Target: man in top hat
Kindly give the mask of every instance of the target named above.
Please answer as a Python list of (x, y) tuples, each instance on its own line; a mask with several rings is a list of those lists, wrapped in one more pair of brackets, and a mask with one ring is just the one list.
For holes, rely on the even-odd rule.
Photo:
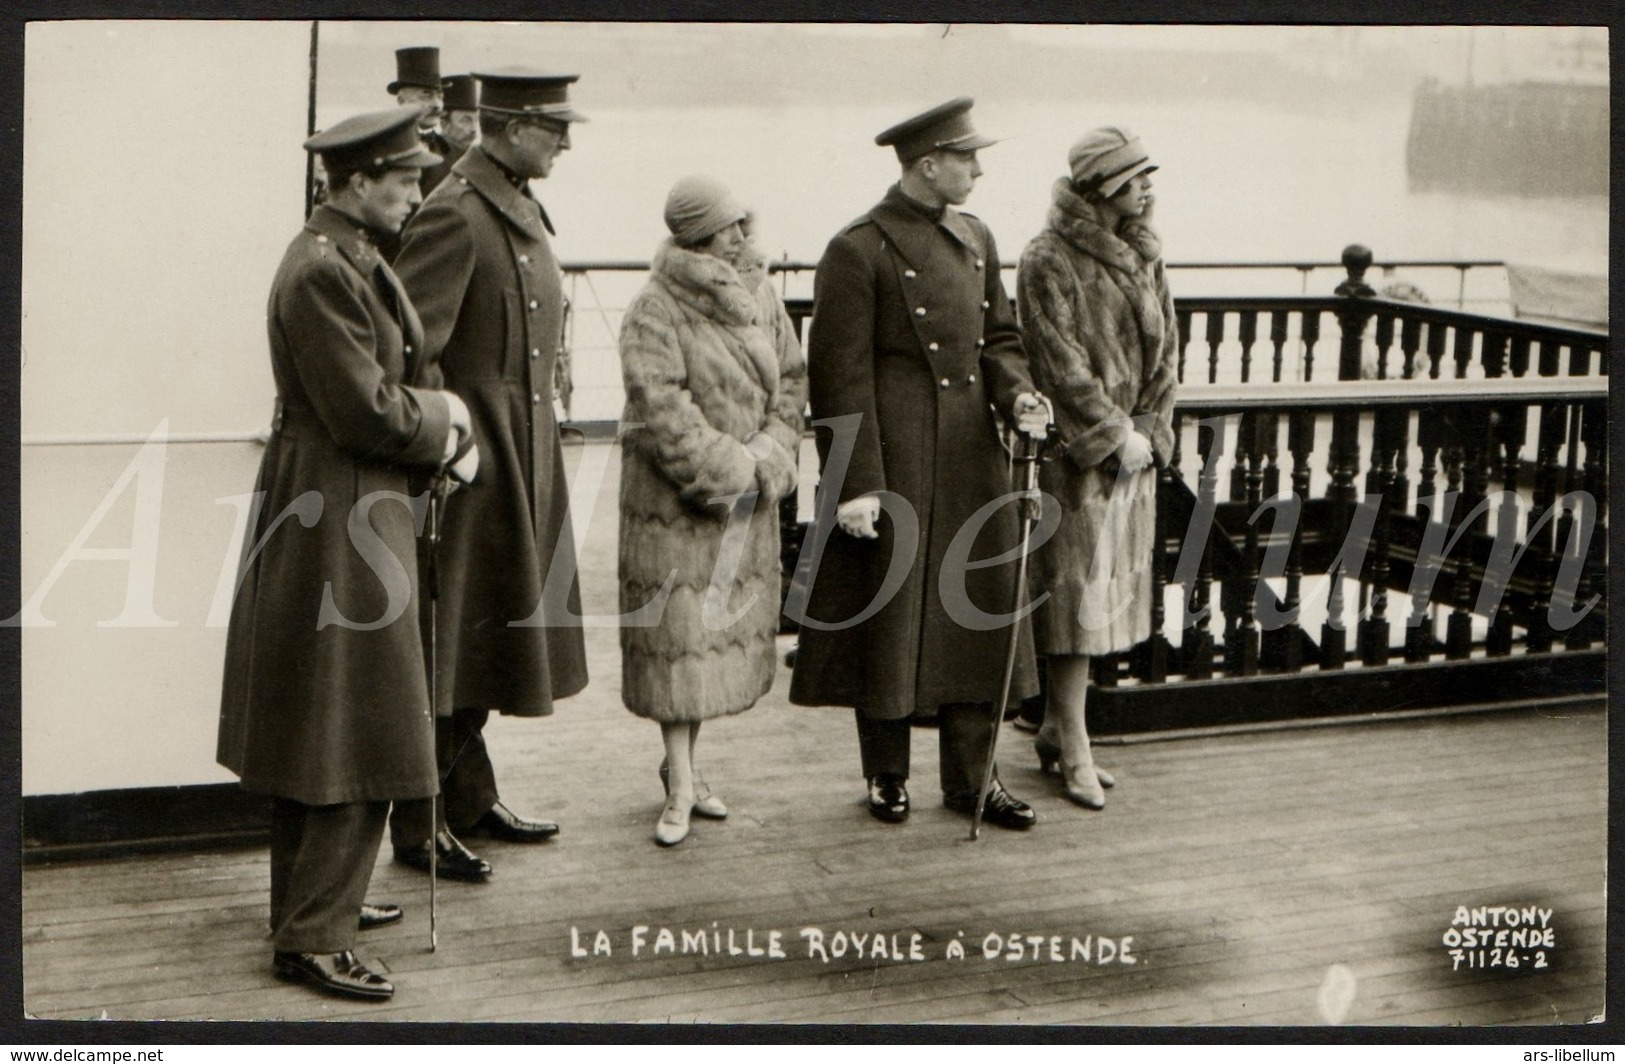
[[(374, 243), (398, 230), (417, 201), (419, 169), (439, 161), (416, 140), (417, 110), (392, 110), (345, 120), (306, 141), (305, 148), (322, 156), (330, 192), (289, 246), (274, 280), (267, 312), (278, 407), (255, 487), (260, 498), (249, 529), (227, 639), (217, 755), (249, 791), (272, 796), (270, 909), (275, 972), (325, 991), (377, 1001), (393, 994), (391, 982), (355, 958), (356, 931), (400, 920), (398, 906), (363, 904), (391, 800), (428, 798), (437, 787), (430, 705), (416, 605), (416, 519), (406, 500), (410, 475), (442, 469), (473, 443), (469, 411), (456, 394), (414, 383), (425, 353), (419, 318)], [(388, 575), (352, 541), (351, 525), (362, 525), (398, 563)]]
[[(833, 433), (822, 427), (817, 441), (823, 470), (819, 520), (837, 519), (814, 574), (790, 694), (796, 704), (854, 706), (870, 813), (884, 822), (902, 822), (908, 814), (910, 715), (934, 711), (939, 725), (939, 765), (945, 805), (971, 814), (980, 792), (1007, 645), (1017, 563), (977, 564), (1013, 552), (1019, 540), (1018, 511), (1010, 501), (983, 515), (980, 509), (1012, 491), (998, 417), (1037, 437), (1046, 431), (1048, 406), (1033, 390), (990, 229), (959, 210), (981, 173), (977, 152), (995, 141), (974, 131), (970, 99), (962, 96), (879, 133), (876, 144), (894, 147), (902, 174), (880, 203), (834, 236), (817, 268), (808, 361), (813, 418), (845, 420)], [(1019, 830), (1035, 823), (1034, 810), (1005, 791), (995, 775), (984, 810), (988, 822)], [(898, 553), (910, 563), (903, 584), (865, 621), (844, 624), (869, 607)], [(1022, 621), (1013, 699), (1037, 689), (1030, 634)], [(955, 537), (972, 536), (968, 555)]]
[(444, 107), (441, 129), (436, 135), (446, 148), (439, 152), (443, 157), (443, 162), (425, 169), (421, 187), (425, 196), (442, 182), (455, 164), (478, 139), (478, 86), (472, 75), (463, 74), (447, 76), (441, 83)]
[(449, 714), (437, 721), (444, 821), (435, 823), (428, 801), (396, 807), (390, 826), (397, 861), (427, 871), (430, 845), (438, 847), (438, 872), (446, 877), (481, 881), (491, 868), (456, 838), (478, 835), (514, 842), (542, 842), (558, 832), (557, 824), (518, 816), (501, 801), (482, 733), (489, 710), (530, 717), (551, 714), (554, 700), (579, 692), (587, 681), (573, 536), (568, 517), (568, 494), (553, 403), (554, 365), (563, 348), (564, 304), (560, 271), (549, 244), (552, 222), (530, 191), (530, 180), (548, 177), (559, 154), (570, 147), (569, 126), (585, 119), (568, 104), (567, 88), (577, 77), (513, 68), (473, 76), (480, 82), (480, 143), (469, 149), (408, 224), (395, 265), (424, 323), (431, 378), (465, 398), (484, 460), (478, 479), (450, 499), (440, 548), (439, 705)]
[[(418, 134), (426, 149), (442, 158), (441, 163), (424, 168), (419, 188), (424, 198), (443, 179), (454, 159), (452, 145), (442, 134), (442, 117), (444, 110), (444, 84), (439, 71), (439, 49), (434, 46), (414, 46), (396, 50), (397, 77), (386, 86), (399, 105), (421, 108), (421, 114), (418, 125)], [(397, 245), (386, 244), (386, 251), (392, 253)]]

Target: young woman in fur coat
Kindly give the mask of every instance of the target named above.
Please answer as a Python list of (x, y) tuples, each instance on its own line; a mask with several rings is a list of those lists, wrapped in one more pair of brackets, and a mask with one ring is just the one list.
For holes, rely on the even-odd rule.
[(1035, 579), (1050, 595), (1034, 616), (1037, 651), (1047, 656), (1048, 704), (1035, 746), (1045, 771), (1059, 766), (1068, 798), (1089, 808), (1101, 809), (1112, 777), (1094, 765), (1084, 717), (1090, 657), (1127, 650), (1150, 636), (1151, 562), (1155, 528), (1157, 466), (1167, 462), (1175, 445), (1171, 419), (1176, 384), (1177, 326), (1158, 239), (1150, 226), (1152, 165), (1137, 137), (1119, 127), (1103, 127), (1084, 136), (1069, 152), (1071, 176), (1055, 183), (1047, 228), (1025, 248), (1018, 268), (1018, 311), (1034, 382), (1052, 402), (1065, 453), (1044, 467), (1042, 485), (1062, 506), (1061, 526), (1035, 557)]
[(660, 772), (669, 794), (655, 830), (656, 842), (673, 846), (687, 836), (691, 813), (721, 820), (728, 810), (695, 770), (693, 755), (702, 720), (747, 710), (770, 688), (776, 666), (775, 637), (780, 606), (778, 501), (795, 489), (806, 387), (805, 364), (790, 320), (744, 232), (748, 214), (716, 180), (697, 175), (679, 180), (669, 195), (664, 217), (672, 235), (657, 250), (648, 283), (626, 311), (619, 340), (627, 402), (622, 420), (635, 426), (624, 436), (620, 498), (619, 578), (622, 621), (623, 702), (632, 713), (659, 721), (667, 755)]

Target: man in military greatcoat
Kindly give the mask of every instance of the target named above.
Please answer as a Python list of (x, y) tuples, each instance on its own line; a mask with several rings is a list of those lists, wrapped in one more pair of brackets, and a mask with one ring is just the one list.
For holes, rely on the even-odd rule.
[[(378, 1001), (391, 996), (392, 983), (354, 957), (356, 932), (401, 919), (399, 907), (363, 903), (391, 800), (428, 798), (437, 790), (434, 738), (416, 603), (417, 516), (409, 499), (409, 475), (439, 470), (472, 446), (468, 408), (453, 392), (413, 385), (424, 354), (421, 324), (398, 280), (380, 256), (375, 241), (398, 231), (418, 199), (419, 169), (438, 161), (416, 139), (417, 110), (410, 108), (349, 118), (305, 142), (307, 150), (320, 153), (330, 180), (329, 195), (288, 248), (273, 283), (267, 312), (277, 403), (273, 429), (262, 460), (228, 634), (216, 757), (251, 791), (272, 796), (270, 912), (276, 974), (329, 992)], [(456, 469), (472, 476), (473, 452)]]
[(490, 711), (534, 717), (552, 713), (554, 700), (579, 692), (587, 683), (579, 591), (567, 488), (553, 403), (554, 364), (563, 349), (564, 303), (560, 270), (547, 240), (553, 224), (530, 190), (530, 180), (549, 176), (557, 156), (570, 146), (569, 127), (585, 119), (567, 102), (568, 85), (577, 77), (513, 68), (473, 76), (480, 82), (480, 143), (469, 149), (406, 227), (396, 268), (423, 320), (431, 376), (463, 397), (470, 410), (483, 461), (478, 479), (449, 500), (440, 550), (439, 651), (438, 745), (444, 819), (436, 823), (429, 802), (398, 805), (390, 821), (395, 858), (410, 867), (428, 871), (430, 846), (436, 846), (439, 875), (475, 881), (486, 878), (491, 866), (460, 843), (459, 837), (482, 836), (513, 842), (541, 842), (558, 833), (558, 825), (517, 815), (501, 800), (482, 732)]
[[(888, 823), (908, 818), (910, 715), (934, 710), (939, 724), (939, 762), (944, 803), (953, 810), (972, 813), (980, 793), (1006, 651), (1016, 564), (977, 565), (1014, 549), (1019, 537), (1017, 509), (1011, 500), (983, 515), (977, 511), (1012, 491), (999, 416), (1032, 435), (1044, 434), (1048, 405), (1034, 393), (991, 232), (979, 219), (959, 211), (981, 172), (977, 152), (995, 142), (973, 130), (970, 98), (957, 98), (878, 134), (876, 144), (895, 147), (902, 175), (881, 202), (834, 237), (817, 267), (808, 358), (813, 419), (838, 419), (818, 434), (824, 491), (835, 495), (838, 530), (828, 537), (813, 577), (790, 694), (796, 704), (854, 706), (870, 813)], [(1036, 822), (1034, 810), (1004, 789), (994, 775), (984, 813), (990, 823), (1021, 830)], [(1022, 622), (1012, 698), (1020, 699), (1037, 688), (1030, 634)], [(887, 597), (884, 578), (898, 554), (908, 575)], [(852, 625), (877, 597), (885, 600), (876, 613)], [(820, 521), (827, 518), (828, 496), (820, 504)]]

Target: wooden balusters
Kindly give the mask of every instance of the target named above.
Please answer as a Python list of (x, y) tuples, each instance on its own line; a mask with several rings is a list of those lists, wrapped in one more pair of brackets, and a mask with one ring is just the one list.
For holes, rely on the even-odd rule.
[(1375, 345), (1377, 350), (1376, 365), (1376, 379), (1383, 380), (1388, 378), (1387, 368), (1389, 352), (1392, 346), (1395, 332), (1395, 315), (1390, 311), (1383, 311), (1376, 314)]
[(1208, 362), (1208, 384), (1216, 383), (1221, 346), (1224, 340), (1226, 315), (1221, 311), (1209, 311), (1206, 316), (1206, 341), (1209, 349)]
[(1440, 372), (1441, 361), (1445, 352), (1448, 327), (1444, 323), (1435, 322), (1428, 325), (1426, 351), (1429, 363), (1428, 376), (1432, 379), (1438, 379)]
[[(1256, 613), (1256, 601), (1261, 582), (1261, 556), (1257, 523), (1248, 519), (1244, 535), (1243, 568), (1232, 607), (1227, 613), (1226, 659), (1230, 675), (1252, 676), (1259, 671), (1260, 633)], [(1274, 447), (1277, 418), (1250, 411), (1241, 417), (1238, 447), (1245, 465), (1245, 510), (1249, 519), (1257, 512), (1262, 501), (1264, 455)]]
[(1238, 338), (1241, 346), (1240, 379), (1242, 383), (1250, 383), (1251, 359), (1251, 350), (1256, 340), (1258, 311), (1251, 309), (1242, 309), (1238, 315)]
[[(1212, 630), (1213, 536), (1218, 529), (1210, 529), (1206, 536), (1194, 585), (1188, 590), (1186, 598), (1187, 624), (1182, 639), (1185, 675), (1193, 679), (1208, 679), (1213, 675), (1214, 641)], [(1223, 445), (1211, 424), (1200, 424), (1198, 431), (1198, 451), (1201, 463), (1198, 477), (1197, 506), (1211, 508), (1216, 502), (1217, 477), (1213, 457)]]
[(1302, 315), (1300, 338), (1304, 348), (1303, 365), (1303, 381), (1310, 381), (1312, 377), (1314, 349), (1320, 335), (1320, 310), (1306, 309)]
[(1183, 383), (1186, 379), (1185, 375), (1187, 347), (1191, 333), (1192, 312), (1188, 309), (1183, 309), (1176, 306), (1176, 319), (1178, 342), (1177, 379)]
[(1341, 559), (1339, 559), (1328, 574), (1327, 617), (1322, 626), (1320, 649), (1320, 667), (1324, 670), (1338, 670), (1344, 667), (1347, 656), (1347, 634), (1344, 622), (1345, 598), (1342, 583)]
[[(1528, 407), (1516, 404), (1498, 412), (1492, 425), (1490, 445), (1494, 453), (1502, 456), (1499, 465), (1502, 493), (1496, 505), (1495, 530), (1494, 536), (1496, 544), (1511, 544), (1519, 540), (1518, 487), (1521, 464), (1519, 456), (1527, 431)], [(1502, 572), (1499, 565), (1486, 565), (1483, 580), (1491, 584), (1499, 593), (1486, 643), (1487, 653), (1492, 656), (1505, 656), (1511, 653), (1514, 640), (1514, 615), (1509, 593), (1513, 581), (1512, 556), (1507, 556), (1507, 570)]]
[(1507, 358), (1508, 334), (1499, 330), (1486, 330), (1483, 337), (1480, 354), (1480, 358), (1486, 377), (1492, 379), (1504, 376)]
[(1401, 324), (1400, 345), (1403, 358), (1402, 375), (1404, 379), (1412, 379), (1415, 375), (1415, 362), (1419, 347), (1422, 322), (1415, 318), (1405, 318)]
[(1472, 330), (1457, 325), (1455, 331), (1453, 349), (1453, 356), (1455, 364), (1455, 379), (1465, 379), (1468, 375), (1468, 368), (1472, 362), (1474, 334)]
[(1287, 336), (1287, 327), (1289, 312), (1283, 309), (1271, 310), (1270, 319), (1270, 339), (1273, 351), (1272, 368), (1272, 383), (1280, 383), (1282, 376), (1284, 347)]
[(1303, 666), (1303, 634), (1299, 616), (1304, 572), (1302, 515), (1310, 493), (1311, 466), (1310, 462), (1314, 438), (1314, 414), (1299, 410), (1288, 414), (1288, 448), (1292, 458), (1291, 487), (1296, 507), (1285, 571), (1285, 595), (1283, 606), (1288, 618), (1285, 625), (1281, 665), (1285, 670), (1296, 671)]
[(1379, 496), (1368, 565), (1368, 577), (1363, 582), (1369, 593), (1369, 609), (1358, 628), (1358, 652), (1363, 665), (1383, 665), (1388, 661), (1391, 630), (1387, 615), (1391, 514), (1405, 509), (1405, 491), (1400, 482), (1399, 463), (1406, 444), (1409, 410), (1395, 407), (1381, 407), (1374, 414), (1372, 454), (1366, 485), (1367, 493)]

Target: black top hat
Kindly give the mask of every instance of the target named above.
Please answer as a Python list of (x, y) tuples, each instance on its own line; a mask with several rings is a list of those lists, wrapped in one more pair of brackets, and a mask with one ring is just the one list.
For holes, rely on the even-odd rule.
[(479, 91), (477, 82), (471, 74), (448, 75), (442, 82), (443, 103), (445, 110), (476, 110), (478, 106)]
[(305, 151), (320, 153), (325, 168), (331, 172), (391, 168), (422, 168), (442, 162), (442, 157), (425, 148), (417, 133), (417, 123), (425, 108), (412, 106), (352, 116), (311, 137), (304, 142)]
[(411, 86), (437, 90), (441, 90), (441, 78), (439, 72), (439, 49), (433, 46), (421, 46), (396, 49), (397, 79), (387, 85), (387, 91), (392, 94), (397, 93), (402, 87)]
[(587, 117), (573, 110), (568, 101), (568, 85), (578, 79), (579, 75), (547, 73), (527, 67), (505, 67), (486, 73), (474, 73), (480, 84), (479, 106), (481, 110), (504, 114), (545, 117), (564, 122), (585, 122)]
[(907, 163), (934, 150), (973, 151), (997, 143), (996, 139), (977, 133), (971, 123), (969, 114), (974, 102), (969, 96), (953, 99), (890, 127), (875, 137), (875, 143), (882, 146), (893, 145), (901, 163)]

